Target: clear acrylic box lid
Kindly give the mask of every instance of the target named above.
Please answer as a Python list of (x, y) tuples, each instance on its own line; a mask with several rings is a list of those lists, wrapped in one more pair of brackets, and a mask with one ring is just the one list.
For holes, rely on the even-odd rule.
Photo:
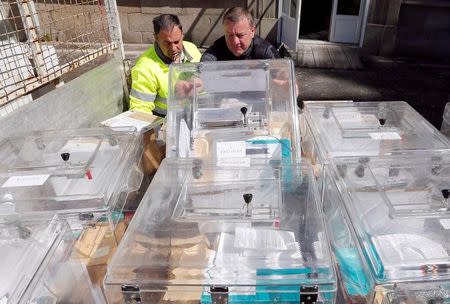
[(0, 251), (2, 255), (0, 262), (0, 303), (45, 303), (52, 303), (68, 301), (68, 299), (77, 300), (73, 297), (72, 290), (78, 288), (78, 292), (84, 293), (82, 300), (93, 304), (92, 287), (89, 282), (83, 282), (88, 278), (84, 267), (81, 272), (75, 267), (80, 265), (70, 263), (67, 258), (71, 251), (74, 243), (74, 238), (66, 221), (58, 219), (55, 215), (54, 219), (45, 220), (33, 218), (13, 217), (0, 220)]
[[(300, 153), (299, 131), (295, 98), (295, 78), (292, 60), (278, 59), (280, 60), (265, 60), (208, 62), (171, 65), (169, 75), (169, 91), (167, 125), (167, 157), (225, 158), (229, 157), (268, 158), (283, 158), (288, 152), (290, 157), (298, 157)], [(192, 88), (191, 92), (182, 88)], [(236, 147), (234, 142), (239, 142)]]
[(438, 280), (450, 280), (448, 269), (450, 262), (450, 155), (440, 156), (399, 158), (393, 157), (380, 159), (374, 158), (333, 158), (331, 168), (344, 199), (344, 203), (364, 254), (368, 258), (370, 266), (377, 281), (383, 283), (407, 280), (421, 281)]
[(50, 212), (71, 212), (104, 210), (113, 207), (112, 195), (127, 184), (128, 175), (139, 159), (142, 148), (141, 138), (134, 128), (123, 127), (114, 129), (102, 128), (55, 131), (38, 131), (25, 135), (7, 138), (0, 142), (0, 214), (11, 213)]
[(283, 166), (280, 162), (252, 167), (218, 167), (196, 159), (184, 159), (166, 158), (161, 165), (139, 207), (109, 266), (105, 284), (138, 284), (142, 290), (164, 290), (169, 287), (181, 290), (197, 285), (200, 294), (212, 286), (231, 286), (231, 293), (255, 292), (255, 286), (287, 286), (284, 292), (299, 292), (298, 288), (303, 284), (319, 285), (319, 292), (327, 289), (331, 293), (335, 291), (335, 276), (323, 227), (323, 221), (317, 205), (317, 186), (312, 176), (310, 166), (297, 164)]
[(309, 127), (318, 145), (318, 149), (323, 160), (338, 156), (365, 156), (388, 155), (406, 153), (426, 153), (430, 151), (450, 151), (450, 143), (445, 137), (410, 106), (405, 102), (391, 101), (393, 102), (365, 102), (343, 103), (317, 103), (307, 104), (304, 112)]

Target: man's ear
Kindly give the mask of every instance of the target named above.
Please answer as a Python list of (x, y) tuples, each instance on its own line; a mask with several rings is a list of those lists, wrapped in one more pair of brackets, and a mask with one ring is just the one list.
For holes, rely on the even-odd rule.
[(252, 36), (256, 35), (255, 34), (256, 27), (254, 26), (252, 26), (251, 29)]

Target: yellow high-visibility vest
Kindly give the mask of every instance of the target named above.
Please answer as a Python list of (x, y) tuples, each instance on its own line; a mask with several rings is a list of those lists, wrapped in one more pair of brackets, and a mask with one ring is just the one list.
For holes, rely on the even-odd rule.
[[(168, 79), (169, 65), (164, 62), (158, 55), (155, 49), (155, 46), (151, 46), (148, 50), (141, 55), (134, 66), (131, 71), (132, 82), (130, 94), (130, 110), (137, 110), (145, 112), (155, 112), (159, 114), (165, 115), (167, 111), (168, 83)], [(196, 46), (189, 42), (183, 41), (184, 62), (200, 62), (201, 54)]]

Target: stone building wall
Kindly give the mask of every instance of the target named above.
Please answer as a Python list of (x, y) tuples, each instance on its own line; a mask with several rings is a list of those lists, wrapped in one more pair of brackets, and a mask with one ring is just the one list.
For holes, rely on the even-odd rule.
[(227, 8), (234, 6), (244, 6), (249, 8), (257, 23), (257, 34), (274, 42), (276, 41), (277, 5), (277, 0), (214, 0), (210, 1), (188, 0), (117, 0), (119, 14), (122, 30), (123, 41), (127, 44), (144, 44), (153, 43), (154, 39), (153, 34), (152, 19), (162, 13), (170, 13), (178, 15), (182, 24), (185, 35), (185, 39), (203, 47), (208, 46), (223, 34), (222, 25), (222, 18)]
[(402, 0), (371, 0), (369, 10), (363, 45), (363, 50), (367, 53), (379, 55), (388, 55), (392, 54), (395, 48), (397, 29), (399, 16)]

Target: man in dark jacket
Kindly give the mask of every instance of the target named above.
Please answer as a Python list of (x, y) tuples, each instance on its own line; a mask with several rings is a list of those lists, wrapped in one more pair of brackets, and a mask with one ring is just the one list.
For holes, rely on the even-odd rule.
[(268, 59), (281, 58), (275, 47), (260, 37), (255, 35), (255, 27), (252, 16), (247, 9), (240, 7), (234, 7), (229, 9), (228, 9), (223, 18), (223, 23), (225, 35), (215, 41), (213, 45), (206, 50), (201, 59), (201, 61), (219, 61), (230, 60), (253, 59)]

